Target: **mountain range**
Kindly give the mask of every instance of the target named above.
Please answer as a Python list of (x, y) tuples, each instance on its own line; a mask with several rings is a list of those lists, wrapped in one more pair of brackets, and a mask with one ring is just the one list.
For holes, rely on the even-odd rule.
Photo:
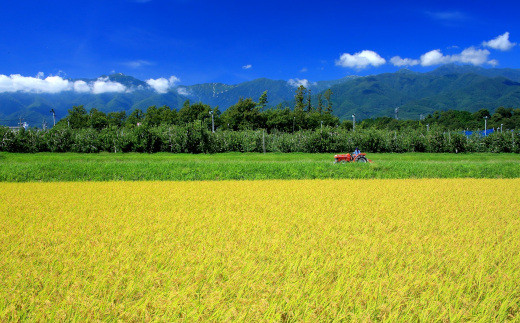
[[(401, 118), (415, 119), (437, 110), (458, 109), (472, 112), (485, 108), (491, 111), (501, 106), (516, 108), (520, 107), (520, 69), (500, 69), (451, 64), (442, 66), (430, 72), (420, 73), (405, 69), (392, 73), (364, 76), (348, 76), (337, 80), (321, 81), (313, 83), (296, 80), (285, 81), (262, 78), (238, 84), (206, 83), (187, 86), (177, 86), (169, 89), (164, 93), (159, 93), (143, 81), (127, 75), (117, 74), (102, 76), (103, 79), (122, 84), (129, 90), (121, 93), (110, 92), (95, 94), (91, 92), (81, 93), (73, 91), (63, 91), (58, 93), (0, 92), (0, 125), (17, 125), (20, 117), (32, 126), (41, 126), (44, 119), (49, 123), (52, 119), (50, 110), (54, 108), (58, 119), (65, 116), (70, 108), (75, 105), (84, 105), (87, 110), (94, 108), (106, 112), (140, 109), (144, 110), (153, 105), (160, 106), (165, 105), (179, 109), (185, 100), (219, 106), (221, 112), (237, 102), (239, 98), (252, 98), (256, 101), (265, 90), (268, 95), (268, 106), (273, 107), (279, 104), (292, 107), (297, 84), (305, 84), (313, 95), (313, 100), (316, 104), (316, 95), (330, 88), (333, 94), (331, 98), (334, 114), (342, 118), (349, 118), (355, 113), (358, 119), (385, 116), (393, 116), (396, 107), (400, 107), (399, 114)], [(84, 82), (92, 82), (96, 80), (83, 79)]]

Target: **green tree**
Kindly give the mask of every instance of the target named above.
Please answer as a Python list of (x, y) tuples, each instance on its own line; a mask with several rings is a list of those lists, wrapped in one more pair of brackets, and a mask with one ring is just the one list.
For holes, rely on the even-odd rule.
[(211, 111), (211, 107), (208, 105), (201, 103), (201, 102), (189, 105), (191, 103), (187, 100), (183, 105), (183, 106), (178, 113), (178, 117), (179, 121), (183, 124), (191, 123), (197, 120), (207, 120), (205, 121), (207, 125), (207, 123), (210, 116), (209, 112)]
[(310, 113), (313, 110), (311, 100), (311, 91), (310, 89), (308, 90), (307, 101), (306, 112)]
[(73, 108), (68, 110), (68, 114), (67, 118), (70, 128), (74, 129), (78, 129), (87, 128), (89, 125), (89, 115), (88, 115), (86, 110), (83, 105), (79, 105), (81, 106), (73, 106)]
[(295, 96), (295, 112), (303, 112), (304, 110), (304, 104), (306, 89), (303, 85), (301, 85), (297, 88)]
[(269, 131), (278, 130), (276, 131), (288, 132), (292, 131), (293, 120), (294, 114), (289, 107), (283, 107), (280, 103), (276, 108), (267, 110), (262, 113), (264, 117), (267, 130)]
[(474, 113), (473, 114), (473, 118), (480, 121), (481, 120), (485, 117), (491, 117), (490, 112), (486, 109), (481, 109)]
[(135, 109), (128, 117), (126, 121), (126, 126), (129, 127), (135, 127), (143, 123), (144, 115), (143, 111), (140, 109)]
[(222, 122), (228, 129), (228, 123), (230, 129), (236, 130), (257, 129), (263, 127), (262, 116), (260, 112), (259, 106), (251, 98), (245, 99), (240, 98), (238, 102), (234, 105), (230, 107), (222, 113)]
[(264, 91), (260, 97), (258, 103), (262, 110), (266, 108), (268, 101), (267, 95), (267, 91)]
[(147, 108), (144, 118), (144, 123), (148, 126), (157, 126), (161, 124), (161, 116), (159, 111), (155, 105)]
[(119, 128), (123, 126), (126, 120), (126, 113), (125, 111), (121, 111), (119, 112), (112, 112), (108, 113), (107, 118), (109, 127), (117, 127)]
[(318, 106), (317, 105), (317, 110), (321, 115), (323, 112), (323, 104), (322, 95), (320, 92), (317, 96)]
[(327, 101), (327, 104), (326, 113), (331, 114), (332, 114), (333, 111), (332, 106), (331, 97), (333, 93), (331, 89), (329, 87), (324, 93), (324, 97)]
[(178, 122), (178, 113), (176, 109), (172, 109), (168, 106), (165, 105), (157, 109), (160, 116), (161, 122), (161, 124), (171, 125), (179, 123)]
[(89, 118), (89, 125), (90, 127), (95, 129), (100, 130), (107, 127), (108, 125), (108, 120), (107, 116), (104, 112), (100, 111), (95, 108), (90, 109)]

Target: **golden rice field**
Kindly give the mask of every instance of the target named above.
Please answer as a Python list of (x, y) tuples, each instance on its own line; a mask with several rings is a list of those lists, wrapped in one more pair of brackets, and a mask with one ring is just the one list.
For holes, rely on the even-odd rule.
[(0, 183), (0, 320), (57, 321), (113, 320), (134, 321), (195, 321), (323, 321), (342, 320), (365, 321), (489, 321), (520, 320), (520, 179), (486, 180), (464, 179), (419, 179), (415, 180), (315, 180), (281, 181), (13, 183)]

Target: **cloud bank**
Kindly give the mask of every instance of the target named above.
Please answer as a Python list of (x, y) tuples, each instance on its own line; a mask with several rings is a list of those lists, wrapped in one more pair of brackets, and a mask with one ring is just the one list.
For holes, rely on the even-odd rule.
[(390, 59), (390, 63), (397, 67), (421, 65), (425, 67), (452, 63), (459, 63), (475, 65), (477, 66), (487, 64), (494, 66), (498, 63), (496, 60), (489, 60), (490, 51), (483, 49), (478, 49), (474, 47), (470, 47), (463, 50), (461, 53), (452, 55), (444, 55), (440, 49), (432, 50), (424, 54), (418, 59), (402, 58), (399, 56), (395, 56)]
[(7, 92), (49, 93), (57, 93), (65, 91), (74, 91), (80, 93), (90, 93), (97, 94), (109, 92), (124, 92), (128, 90), (124, 85), (117, 82), (113, 82), (108, 79), (108, 77), (103, 78), (99, 78), (95, 81), (87, 82), (81, 80), (75, 81), (71, 81), (58, 76), (49, 76), (45, 78), (42, 72), (39, 72), (37, 77), (27, 77), (19, 74), (5, 75), (0, 75), (0, 93)]
[(64, 91), (71, 90), (73, 83), (58, 76), (50, 76), (44, 79), (42, 73), (38, 73), (38, 77), (25, 77), (18, 74), (8, 75), (0, 75), (0, 92), (22, 92), (45, 93), (58, 93)]
[(247, 64), (247, 65), (242, 66), (242, 69), (251, 69), (252, 67), (252, 65), (251, 64)]
[[(65, 79), (60, 76), (50, 76), (44, 77), (43, 73), (39, 72), (36, 77), (27, 76), (23, 76), (19, 74), (5, 75), (0, 74), (0, 93), (11, 92), (42, 93), (54, 94), (66, 91), (72, 91), (77, 93), (94, 94), (131, 92), (136, 88), (130, 88), (121, 83), (112, 81), (107, 77), (101, 77), (93, 81), (87, 81), (81, 80), (73, 81)], [(181, 80), (175, 76), (167, 78), (150, 79), (146, 81), (150, 88), (161, 94), (166, 92)]]
[[(403, 58), (400, 56), (395, 56), (390, 59), (389, 63), (397, 67), (410, 66), (415, 66), (420, 65), (425, 67), (453, 63), (469, 64), (478, 66), (486, 64), (493, 66), (499, 65), (497, 59), (490, 59), (491, 52), (488, 49), (471, 46), (458, 53), (450, 55), (446, 55), (439, 49), (435, 49), (425, 53), (418, 58)], [(386, 60), (377, 53), (370, 50), (364, 50), (355, 54), (343, 53), (337, 61), (336, 59), (336, 65), (348, 68), (363, 69), (370, 67), (377, 67), (386, 64)], [(509, 31), (491, 40), (483, 42), (481, 46), (503, 51), (507, 51), (517, 45), (509, 40)], [(446, 18), (452, 18), (458, 15), (446, 14)], [(458, 48), (458, 46), (450, 46), (450, 49)]]

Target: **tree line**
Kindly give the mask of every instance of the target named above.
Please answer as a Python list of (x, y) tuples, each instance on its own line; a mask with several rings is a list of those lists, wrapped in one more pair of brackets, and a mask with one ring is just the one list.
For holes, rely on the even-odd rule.
[(331, 97), (333, 93), (330, 89), (317, 96), (317, 100), (311, 100), (311, 91), (300, 85), (296, 91), (293, 107), (281, 104), (273, 108), (267, 108), (268, 102), (267, 92), (263, 93), (256, 102), (251, 98), (241, 99), (222, 113), (218, 107), (212, 107), (201, 102), (191, 103), (188, 99), (178, 111), (167, 106), (151, 106), (144, 111), (140, 109), (134, 109), (129, 115), (124, 111), (106, 113), (94, 108), (88, 111), (82, 106), (76, 106), (68, 110), (68, 114), (57, 123), (56, 128), (84, 129), (89, 128), (100, 130), (106, 128), (130, 128), (142, 126), (154, 127), (164, 125), (184, 126), (197, 122), (210, 130), (250, 130), (263, 129), (269, 132), (276, 131), (292, 133), (296, 131), (316, 129), (329, 126), (350, 130), (356, 129), (386, 129), (391, 130), (414, 129), (422, 129), (436, 126), (444, 131), (465, 130), (483, 130), (486, 123), (488, 129), (520, 129), (520, 109), (498, 107), (492, 115), (488, 109), (482, 109), (474, 113), (459, 110), (437, 111), (424, 117), (420, 120), (400, 120), (389, 117), (381, 117), (359, 120), (355, 125), (353, 120), (341, 120), (333, 114)]
[(475, 131), (478, 130), (483, 130), (486, 124), (487, 129), (511, 130), (514, 129), (520, 129), (520, 109), (498, 107), (492, 115), (488, 109), (481, 109), (473, 113), (466, 111), (455, 110), (441, 111), (437, 111), (424, 117), (422, 120), (398, 120), (388, 117), (382, 117), (363, 120), (358, 127), (368, 129), (372, 128), (381, 129), (397, 130), (410, 128), (415, 129), (424, 128), (428, 126), (436, 126), (444, 131), (467, 130)]
[(243, 130), (264, 129), (270, 132), (274, 131), (289, 132), (314, 129), (325, 126), (340, 126), (340, 119), (333, 115), (329, 94), (326, 106), (321, 99), (317, 107), (311, 106), (310, 93), (301, 85), (296, 92), (296, 103), (294, 109), (287, 107), (280, 106), (270, 109), (266, 108), (269, 100), (265, 91), (256, 103), (252, 98), (241, 99), (222, 113), (218, 107), (212, 107), (201, 102), (191, 103), (188, 99), (178, 111), (167, 106), (157, 107), (152, 105), (144, 111), (140, 109), (134, 109), (129, 115), (124, 111), (106, 113), (94, 108), (88, 111), (82, 106), (76, 106), (68, 110), (68, 115), (60, 120), (56, 125), (57, 128), (83, 129), (88, 128), (99, 130), (112, 127), (121, 128), (130, 128), (142, 126), (153, 127), (164, 125), (186, 126), (191, 123), (198, 122), (208, 129), (231, 130)]
[(35, 129), (13, 131), (8, 128), (0, 128), (0, 151), (29, 153), (40, 152), (71, 152), (86, 153), (109, 152), (133, 152), (210, 153), (233, 152), (284, 152), (333, 153), (353, 151), (356, 147), (365, 152), (436, 152), (451, 153), (474, 152), (509, 152), (520, 153), (520, 132), (514, 131), (494, 132), (487, 136), (472, 135), (468, 136), (458, 131), (444, 131), (436, 127), (428, 130), (408, 129), (401, 130), (375, 129), (361, 129), (353, 131), (337, 127), (326, 127), (313, 130), (300, 130), (293, 133), (274, 131), (270, 133), (264, 130), (224, 130), (213, 132), (209, 130), (199, 121), (182, 126), (176, 125), (142, 126), (130, 128), (105, 128), (98, 130), (92, 128), (76, 129), (55, 127), (46, 131)]
[[(75, 106), (51, 129), (44, 131), (34, 128), (15, 131), (5, 127), (0, 127), (0, 151), (13, 152), (157, 152), (192, 153), (244, 152), (340, 152), (351, 151), (356, 147), (369, 152), (520, 152), (520, 140), (518, 131), (507, 131), (511, 129), (520, 129), (520, 109), (499, 107), (492, 115), (488, 110), (483, 109), (473, 113), (455, 110), (434, 112), (421, 120), (398, 120), (394, 118), (384, 117), (363, 120), (354, 125), (352, 120), (341, 120), (332, 114), (331, 91), (325, 91), (323, 98), (319, 95), (316, 107), (312, 104), (310, 91), (301, 86), (296, 91), (294, 107), (281, 106), (267, 109), (268, 99), (265, 91), (256, 102), (249, 98), (240, 100), (224, 112), (205, 104), (186, 101), (178, 111), (167, 106), (158, 107), (152, 106), (145, 111), (136, 108), (128, 116), (125, 111), (105, 113), (96, 109), (87, 110), (82, 106)], [(486, 137), (477, 135), (467, 136), (460, 130), (483, 130), (485, 121), (490, 128), (502, 129)]]

